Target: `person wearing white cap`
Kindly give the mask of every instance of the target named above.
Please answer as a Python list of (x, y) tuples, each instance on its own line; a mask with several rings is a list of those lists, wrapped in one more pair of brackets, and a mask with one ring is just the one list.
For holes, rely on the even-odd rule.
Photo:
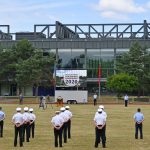
[(65, 112), (66, 108), (65, 110), (65, 107), (61, 107), (60, 110), (60, 115), (59, 113), (60, 117), (62, 117), (64, 123), (62, 128), (63, 130), (64, 143), (67, 143), (67, 122), (69, 118), (67, 114)]
[[(104, 110), (104, 105), (99, 105), (99, 108), (103, 109), (102, 110), (102, 114), (107, 120), (107, 114)], [(105, 137), (105, 142), (106, 140), (106, 121), (105, 123), (104, 129), (105, 133), (104, 131)]]
[(23, 143), (25, 138), (25, 132), (26, 134), (26, 142), (29, 142), (30, 126), (30, 116), (28, 111), (28, 107), (24, 107), (23, 120), (24, 118), (23, 132)]
[(69, 109), (71, 108), (69, 106), (65, 106), (66, 111), (65, 112), (68, 116), (69, 120), (68, 118), (67, 125), (68, 137), (70, 140), (71, 136), (71, 123), (72, 113)]
[(58, 114), (61, 112), (57, 111), (55, 113), (56, 115), (52, 118), (51, 122), (54, 128), (54, 134), (55, 138), (54, 143), (55, 147), (58, 147), (58, 137), (59, 139), (59, 147), (62, 147), (62, 128), (64, 121), (60, 115)]
[(98, 114), (100, 115), (96, 115), (94, 118), (95, 131), (96, 135), (95, 142), (95, 147), (97, 148), (98, 147), (98, 143), (100, 143), (100, 138), (102, 141), (102, 145), (104, 149), (106, 146), (105, 134), (103, 133), (105, 132), (104, 129), (105, 124), (106, 120), (106, 119), (102, 114), (102, 109), (98, 109)]
[(20, 147), (24, 146), (23, 145), (22, 133), (23, 125), (24, 121), (23, 116), (21, 113), (21, 108), (19, 107), (17, 108), (16, 109), (17, 113), (14, 114), (12, 118), (12, 123), (14, 124), (15, 132), (14, 143), (14, 147), (18, 146), (17, 145), (17, 139), (19, 133), (19, 139)]
[(34, 138), (34, 134), (35, 126), (35, 121), (36, 117), (34, 113), (33, 112), (33, 108), (30, 108), (29, 110), (30, 114), (29, 112), (30, 118), (30, 127), (29, 138), (31, 133), (32, 133), (32, 138)]
[(0, 107), (0, 137), (3, 137), (3, 128), (4, 124), (5, 114), (2, 110), (2, 107)]

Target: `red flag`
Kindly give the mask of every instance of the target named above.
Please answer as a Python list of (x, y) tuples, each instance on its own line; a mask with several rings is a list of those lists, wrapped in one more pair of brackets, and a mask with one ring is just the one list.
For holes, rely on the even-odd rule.
[(98, 85), (100, 85), (101, 75), (101, 68), (99, 64), (98, 69)]

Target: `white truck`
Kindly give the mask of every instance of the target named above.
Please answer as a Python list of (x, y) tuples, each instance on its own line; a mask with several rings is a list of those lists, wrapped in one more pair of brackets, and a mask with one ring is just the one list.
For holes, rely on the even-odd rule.
[(88, 91), (83, 90), (85, 91), (77, 90), (78, 91), (72, 90), (56, 90), (55, 93), (55, 102), (57, 102), (57, 99), (60, 95), (63, 99), (63, 103), (71, 104), (86, 103), (87, 103), (88, 99)]

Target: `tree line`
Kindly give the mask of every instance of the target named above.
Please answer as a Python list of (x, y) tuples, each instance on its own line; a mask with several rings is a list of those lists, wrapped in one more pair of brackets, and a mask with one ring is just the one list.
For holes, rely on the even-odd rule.
[(13, 45), (13, 47), (9, 49), (5, 49), (1, 47), (0, 48), (0, 67), (1, 65), (0, 72), (0, 82), (3, 83), (9, 83), (16, 84), (17, 86), (17, 94), (21, 93), (23, 88), (28, 85), (33, 86), (36, 88), (36, 94), (37, 96), (37, 91), (39, 86), (43, 85), (44, 86), (50, 86), (51, 82), (53, 78), (53, 70), (55, 62), (55, 54), (53, 53), (48, 53), (45, 57), (43, 54), (43, 50), (34, 48), (32, 45), (28, 40), (21, 40), (15, 45)]
[(150, 51), (145, 47), (147, 46), (141, 46), (138, 42), (134, 42), (128, 52), (125, 53), (116, 57), (116, 66), (115, 71), (116, 69), (116, 75), (114, 75), (108, 78), (107, 87), (112, 90), (116, 92), (118, 95), (119, 96), (128, 92), (131, 93), (137, 93), (137, 96), (145, 95), (150, 93)]

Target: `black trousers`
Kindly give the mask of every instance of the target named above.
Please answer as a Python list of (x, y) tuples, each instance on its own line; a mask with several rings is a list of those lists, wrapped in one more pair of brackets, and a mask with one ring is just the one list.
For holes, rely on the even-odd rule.
[(54, 128), (54, 135), (55, 139), (54, 143), (55, 147), (58, 147), (58, 138), (59, 140), (59, 146), (62, 147), (62, 128), (61, 128), (58, 130)]
[(125, 100), (125, 107), (129, 106), (128, 105), (128, 100)]
[(94, 106), (97, 105), (97, 99), (94, 99)]
[(67, 123), (67, 127), (68, 137), (70, 140), (71, 136), (71, 120), (69, 119)]
[(140, 138), (143, 139), (143, 134), (142, 130), (143, 126), (142, 128), (142, 123), (140, 124), (135, 123), (135, 139), (138, 139), (138, 129), (140, 132)]
[(23, 126), (17, 127), (15, 125), (14, 129), (15, 127), (15, 131), (14, 144), (15, 148), (17, 145), (17, 141), (18, 135), (19, 133), (19, 139), (20, 147), (24, 146), (23, 145), (23, 141), (22, 136)]
[(2, 121), (4, 120), (0, 121), (0, 137), (3, 137), (3, 129), (4, 121)]
[(30, 136), (31, 138), (31, 134), (32, 134), (32, 138), (34, 138), (34, 134), (35, 126), (35, 122), (33, 122), (30, 126), (29, 138)]
[(67, 129), (68, 125), (67, 122), (65, 122), (62, 127), (63, 132), (62, 130), (63, 133), (64, 143), (67, 143)]
[(95, 131), (95, 136), (96, 134), (95, 141), (95, 147), (98, 147), (98, 142), (99, 144), (102, 139), (102, 146), (105, 147), (106, 140), (105, 137), (105, 132), (104, 128), (100, 129), (99, 130), (96, 126)]
[(29, 123), (25, 124), (23, 126), (23, 143), (25, 140), (25, 133), (26, 135), (26, 142), (29, 142), (30, 131), (30, 127)]

